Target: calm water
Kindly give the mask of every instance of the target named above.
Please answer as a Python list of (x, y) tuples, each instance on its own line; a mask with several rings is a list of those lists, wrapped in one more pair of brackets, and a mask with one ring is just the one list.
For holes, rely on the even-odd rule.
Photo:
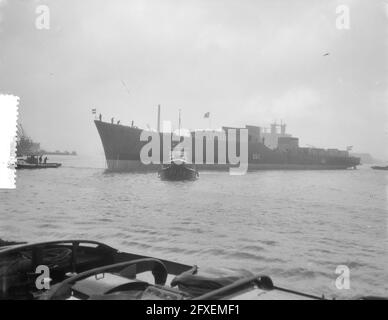
[[(104, 160), (75, 157), (49, 157), (64, 163), (60, 169), (18, 171), (17, 190), (0, 190), (0, 239), (36, 241), (75, 238), (99, 240), (123, 250), (198, 265), (203, 273), (224, 274), (234, 271), (247, 270), (269, 274), (277, 285), (303, 290), (310, 293), (349, 298), (361, 295), (388, 295), (387, 221), (387, 172), (364, 169), (343, 171), (265, 171), (252, 173), (239, 177), (221, 173), (202, 173), (199, 180), (194, 182), (163, 182), (158, 179), (156, 173), (142, 174), (113, 174), (104, 172)], [(336, 266), (345, 264), (350, 268), (350, 290), (337, 290), (334, 283)]]

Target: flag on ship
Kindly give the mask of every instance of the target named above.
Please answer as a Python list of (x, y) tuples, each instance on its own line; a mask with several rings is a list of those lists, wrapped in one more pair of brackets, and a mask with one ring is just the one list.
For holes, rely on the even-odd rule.
[(97, 110), (98, 109), (94, 108), (92, 110), (92, 114), (96, 114)]
[(204, 118), (209, 118), (210, 116), (210, 112), (206, 112), (204, 115)]

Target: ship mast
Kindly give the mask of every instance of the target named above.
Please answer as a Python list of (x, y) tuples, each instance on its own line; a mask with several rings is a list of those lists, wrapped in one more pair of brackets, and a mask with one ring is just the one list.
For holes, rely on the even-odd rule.
[(161, 109), (160, 108), (160, 103), (158, 106), (157, 122), (157, 131), (159, 134), (160, 130), (160, 113)]
[(179, 109), (179, 126), (178, 131), (179, 137), (180, 139), (181, 133), (180, 135), (181, 125), (181, 109)]

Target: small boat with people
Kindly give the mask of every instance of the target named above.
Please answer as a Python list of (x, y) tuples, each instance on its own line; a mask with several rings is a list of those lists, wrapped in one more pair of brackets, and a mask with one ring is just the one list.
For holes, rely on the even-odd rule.
[[(63, 300), (198, 300), (217, 299), (221, 300), (238, 299), (252, 300), (281, 299), (324, 299), (324, 297), (276, 286), (269, 276), (247, 272), (230, 276), (212, 277), (198, 274), (199, 268), (194, 265), (188, 265), (167, 260), (120, 251), (104, 243), (86, 240), (61, 240), (38, 243), (0, 243), (0, 299)], [(379, 297), (361, 297), (361, 299), (376, 299)]]
[(51, 163), (47, 162), (47, 156), (43, 159), (42, 155), (40, 156), (31, 155), (24, 158), (22, 157), (17, 158), (16, 167), (16, 169), (40, 169), (53, 168), (57, 168), (61, 166), (61, 163)]
[[(16, 153), (17, 157), (15, 165), (16, 169), (36, 169), (57, 168), (61, 166), (61, 163), (48, 163), (47, 153), (43, 152), (45, 151), (40, 148), (40, 143), (34, 142), (26, 133), (21, 124), (18, 124), (18, 136), (16, 148)], [(42, 156), (47, 155), (44, 157)]]

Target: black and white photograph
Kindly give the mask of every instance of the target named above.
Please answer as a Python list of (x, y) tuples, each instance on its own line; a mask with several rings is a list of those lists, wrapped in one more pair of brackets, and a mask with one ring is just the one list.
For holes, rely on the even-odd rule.
[(248, 311), (240, 300), (388, 300), (388, 0), (110, 0), (0, 0), (0, 300), (107, 300), (146, 301), (138, 311), (147, 319), (211, 316), (235, 319)]

